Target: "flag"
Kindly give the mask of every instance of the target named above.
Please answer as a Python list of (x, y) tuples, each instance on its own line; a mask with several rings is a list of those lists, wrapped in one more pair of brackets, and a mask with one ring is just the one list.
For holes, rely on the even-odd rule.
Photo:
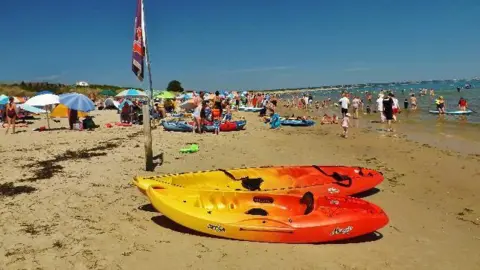
[(137, 7), (134, 26), (134, 36), (132, 53), (132, 70), (139, 80), (143, 82), (144, 76), (144, 64), (146, 60), (146, 49), (145, 34), (144, 19), (143, 0), (137, 0)]

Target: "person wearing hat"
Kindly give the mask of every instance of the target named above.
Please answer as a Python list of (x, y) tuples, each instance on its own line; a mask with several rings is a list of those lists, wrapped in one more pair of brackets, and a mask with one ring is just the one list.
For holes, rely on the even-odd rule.
[(347, 112), (342, 119), (341, 124), (341, 125), (343, 129), (343, 137), (346, 138), (347, 138), (349, 125), (350, 121), (350, 113)]

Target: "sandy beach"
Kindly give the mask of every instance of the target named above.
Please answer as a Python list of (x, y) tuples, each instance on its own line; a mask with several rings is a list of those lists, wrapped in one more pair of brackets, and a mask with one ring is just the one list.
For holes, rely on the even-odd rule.
[[(152, 174), (144, 171), (144, 154), (142, 126), (105, 128), (104, 124), (119, 121), (115, 111), (92, 112), (100, 128), (94, 131), (81, 131), (57, 130), (45, 132), (35, 132), (31, 129), (46, 124), (45, 120), (39, 120), (15, 135), (5, 135), (0, 128), (0, 150), (2, 166), (0, 173), (0, 269), (357, 269), (480, 269), (480, 259), (478, 252), (480, 245), (480, 167), (480, 150), (476, 144), (466, 152), (458, 152), (438, 144), (415, 140), (403, 133), (385, 133), (373, 128), (351, 128), (348, 140), (340, 137), (341, 129), (339, 125), (318, 125), (306, 128), (283, 127), (278, 130), (271, 130), (253, 113), (235, 113), (248, 119), (247, 129), (240, 132), (214, 134), (170, 133), (158, 128), (152, 131), (154, 155), (163, 153), (164, 161)], [(356, 165), (377, 169), (384, 173), (385, 181), (373, 192), (362, 197), (381, 206), (390, 217), (390, 223), (375, 236), (369, 236), (346, 243), (293, 245), (256, 243), (206, 237), (176, 225), (151, 208), (147, 198), (141, 195), (131, 183), (134, 176), (214, 169), (270, 165), (293, 165), (297, 164)], [(179, 149), (189, 142), (199, 143), (200, 151), (194, 154), (180, 154)], [(52, 123), (52, 128), (67, 127), (67, 120), (63, 118), (60, 123)]]

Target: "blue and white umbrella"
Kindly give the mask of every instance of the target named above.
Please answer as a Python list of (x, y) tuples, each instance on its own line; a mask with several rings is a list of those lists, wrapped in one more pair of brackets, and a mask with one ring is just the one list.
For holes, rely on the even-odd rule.
[(85, 112), (87, 112), (95, 110), (95, 104), (86, 96), (82, 94), (76, 93), (66, 93), (68, 94), (63, 94), (59, 96), (60, 103), (64, 105), (70, 109)]
[(125, 90), (116, 95), (116, 97), (148, 97), (148, 96), (145, 92), (134, 89), (127, 89), (129, 90)]
[(36, 114), (46, 113), (47, 111), (39, 108), (24, 104), (20, 104), (17, 106), (25, 111), (27, 111)]

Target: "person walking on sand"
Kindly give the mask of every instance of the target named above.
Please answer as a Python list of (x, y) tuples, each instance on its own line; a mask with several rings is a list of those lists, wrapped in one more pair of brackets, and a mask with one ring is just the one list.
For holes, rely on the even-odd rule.
[(393, 113), (393, 107), (394, 103), (392, 98), (393, 94), (391, 93), (390, 92), (387, 96), (386, 94), (383, 100), (383, 109), (384, 115), (387, 121), (388, 128), (387, 131), (393, 131), (392, 127)]
[(12, 134), (15, 134), (15, 127), (17, 115), (16, 109), (17, 109), (15, 104), (14, 102), (14, 98), (12, 97), (9, 98), (9, 103), (7, 104), (5, 109), (6, 113), (7, 127), (5, 134), (7, 134), (11, 126), (12, 128)]
[(345, 138), (347, 138), (348, 134), (348, 130), (350, 123), (350, 113), (346, 113), (341, 122), (341, 125), (343, 129), (343, 134), (341, 135)]
[(351, 101), (347, 98), (345, 92), (344, 94), (343, 92), (342, 97), (339, 101), (339, 102), (341, 106), (341, 111), (342, 117), (346, 117), (344, 116), (348, 113), (348, 109), (350, 102)]

